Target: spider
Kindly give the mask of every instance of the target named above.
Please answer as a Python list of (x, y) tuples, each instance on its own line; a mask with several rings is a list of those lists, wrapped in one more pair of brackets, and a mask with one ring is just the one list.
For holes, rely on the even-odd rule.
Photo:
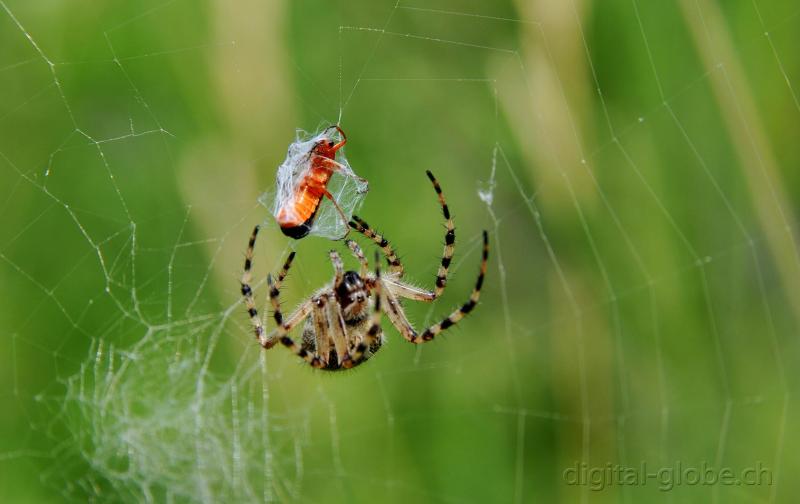
[[(375, 252), (375, 270), (371, 271), (363, 252), (354, 240), (346, 240), (347, 247), (360, 264), (360, 271), (345, 271), (339, 254), (333, 250), (328, 253), (334, 269), (334, 279), (315, 293), (285, 319), (280, 307), (280, 289), (295, 257), (295, 252), (290, 253), (276, 278), (268, 275), (269, 296), (277, 328), (266, 336), (263, 321), (259, 318), (250, 282), (254, 248), (259, 226), (255, 227), (248, 243), (241, 285), (241, 292), (259, 344), (268, 349), (280, 342), (312, 367), (332, 371), (354, 367), (366, 361), (380, 349), (385, 341), (381, 325), (382, 313), (386, 314), (393, 325), (408, 342), (418, 344), (433, 340), (436, 335), (454, 325), (474, 309), (478, 302), (487, 267), (488, 253), (488, 234), (483, 230), (483, 252), (477, 281), (468, 301), (441, 321), (421, 331), (417, 331), (406, 318), (401, 302), (402, 298), (420, 301), (431, 302), (440, 297), (446, 288), (448, 270), (454, 253), (455, 231), (449, 210), (439, 184), (431, 172), (426, 171), (438, 196), (446, 224), (445, 244), (433, 291), (418, 288), (402, 280), (404, 268), (388, 241), (356, 215), (348, 225), (375, 243), (383, 253), (389, 266), (386, 275), (381, 272), (379, 251)], [(304, 321), (302, 340), (299, 344), (289, 336), (289, 332)]]

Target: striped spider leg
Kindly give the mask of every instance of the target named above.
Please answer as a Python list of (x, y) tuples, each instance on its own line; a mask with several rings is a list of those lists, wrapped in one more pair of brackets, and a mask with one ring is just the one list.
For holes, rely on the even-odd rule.
[[(252, 288), (250, 284), (252, 280), (252, 268), (255, 242), (260, 228), (257, 224), (254, 228), (249, 240), (245, 255), (244, 271), (240, 282), (241, 286), (241, 293), (257, 339), (264, 348), (271, 348), (277, 340), (268, 338), (265, 333), (265, 324), (263, 319), (259, 317), (255, 302)], [(279, 289), (290, 268), (295, 256), (295, 251), (290, 253), (278, 275), (274, 287)]]
[(446, 227), (445, 243), (441, 261), (436, 276), (435, 286), (432, 291), (421, 289), (402, 280), (404, 268), (393, 248), (387, 239), (368, 225), (366, 221), (354, 215), (350, 226), (377, 245), (383, 253), (389, 266), (389, 273), (382, 280), (383, 290), (382, 297), (384, 304), (383, 310), (400, 333), (407, 341), (414, 343), (429, 341), (442, 331), (455, 324), (475, 307), (479, 299), (483, 281), (487, 269), (488, 251), (488, 234), (483, 232), (483, 257), (476, 285), (468, 301), (442, 321), (420, 332), (416, 331), (407, 319), (402, 306), (401, 299), (409, 299), (418, 301), (431, 302), (440, 297), (445, 290), (449, 268), (455, 249), (455, 227), (439, 182), (429, 170), (425, 172), (432, 183), (440, 204)]
[[(412, 286), (403, 284), (408, 290), (409, 297), (416, 300), (425, 301), (432, 301), (441, 296), (446, 288), (448, 271), (455, 251), (455, 227), (447, 204), (439, 183), (432, 173), (427, 169), (426, 174), (432, 183), (440, 204), (445, 221), (446, 232), (445, 237), (445, 244), (440, 265), (436, 275), (435, 287), (433, 291), (424, 291)], [(354, 214), (353, 220), (349, 223), (350, 227), (362, 234), (381, 248), (389, 266), (389, 272), (396, 274), (398, 280), (404, 276), (404, 268), (388, 240), (382, 235), (370, 227), (368, 223)]]

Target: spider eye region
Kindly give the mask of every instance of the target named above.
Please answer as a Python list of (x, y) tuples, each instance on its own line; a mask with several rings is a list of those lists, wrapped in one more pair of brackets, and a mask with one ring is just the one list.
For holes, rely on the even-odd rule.
[(346, 271), (343, 276), (341, 283), (336, 288), (336, 297), (340, 305), (344, 308), (354, 303), (363, 303), (367, 298), (367, 292), (363, 281), (359, 274), (354, 271)]

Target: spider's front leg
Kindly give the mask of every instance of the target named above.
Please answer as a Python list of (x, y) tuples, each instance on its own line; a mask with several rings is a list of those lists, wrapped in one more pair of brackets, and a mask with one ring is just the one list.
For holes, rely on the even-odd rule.
[(388, 240), (371, 228), (367, 222), (354, 214), (352, 217), (353, 220), (349, 222), (349, 226), (360, 233), (380, 247), (389, 265), (389, 271), (394, 274), (399, 278), (403, 277), (404, 269), (402, 264)]

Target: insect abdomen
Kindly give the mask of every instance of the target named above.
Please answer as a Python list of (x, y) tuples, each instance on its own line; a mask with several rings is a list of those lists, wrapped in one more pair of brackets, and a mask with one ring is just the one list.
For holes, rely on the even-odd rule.
[(297, 239), (304, 237), (311, 231), (314, 219), (326, 190), (326, 186), (331, 176), (330, 169), (319, 167), (313, 167), (305, 177), (299, 183), (292, 200), (279, 210), (277, 220), (282, 232), (287, 236)]

